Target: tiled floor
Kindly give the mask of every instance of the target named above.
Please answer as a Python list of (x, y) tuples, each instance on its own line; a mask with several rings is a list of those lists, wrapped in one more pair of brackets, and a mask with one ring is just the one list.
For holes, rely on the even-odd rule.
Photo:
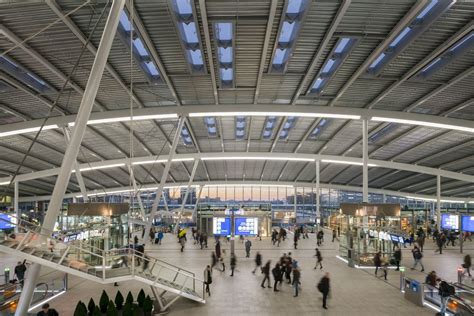
[[(390, 269), (388, 283), (375, 277), (372, 270), (351, 269), (345, 263), (337, 259), (337, 243), (326, 242), (322, 247), (324, 270), (313, 270), (315, 262), (314, 254), (315, 242), (314, 236), (309, 240), (301, 240), (297, 251), (292, 249), (292, 241), (288, 240), (279, 247), (273, 246), (267, 238), (261, 241), (252, 240), (253, 244), (251, 258), (245, 258), (244, 246), (236, 241), (236, 251), (238, 259), (237, 270), (234, 277), (230, 277), (228, 272), (215, 271), (211, 288), (212, 295), (204, 305), (181, 298), (172, 307), (170, 315), (292, 315), (412, 315), (435, 315), (431, 309), (418, 307), (404, 299), (398, 288), (400, 274)], [(264, 262), (269, 259), (275, 262), (285, 252), (291, 252), (302, 268), (302, 286), (300, 296), (294, 299), (290, 285), (284, 284), (281, 292), (277, 293), (270, 289), (261, 289), (260, 284), (263, 278), (261, 274), (253, 275), (254, 262), (253, 258), (257, 249), (261, 252)], [(75, 277), (70, 277), (70, 290), (50, 303), (63, 315), (71, 315), (78, 300), (87, 301), (92, 297), (97, 301), (103, 288), (114, 296), (118, 288), (125, 296), (130, 289), (136, 296), (141, 287), (152, 297), (150, 288), (134, 281), (121, 284), (117, 288), (110, 285), (104, 286)], [(175, 237), (167, 234), (162, 246), (148, 245), (146, 249), (150, 256), (164, 260), (195, 272), (201, 279), (204, 266), (209, 264), (214, 242), (210, 240), (209, 249), (200, 250), (188, 240), (184, 253), (180, 252)], [(439, 275), (451, 281), (456, 281), (456, 269), (462, 262), (463, 255), (459, 253), (459, 249), (448, 249), (441, 255), (434, 253), (434, 247), (428, 243), (424, 253), (425, 271), (436, 270)], [(315, 286), (325, 272), (331, 273), (331, 296), (329, 302), (329, 310), (325, 311), (321, 308), (321, 296)], [(16, 260), (0, 254), (0, 268), (6, 265), (14, 266)], [(410, 267), (413, 261), (408, 247), (403, 254), (403, 264)], [(407, 269), (407, 275), (424, 282), (424, 274)], [(465, 246), (465, 252), (473, 254), (474, 242)], [(227, 249), (227, 262), (230, 244), (223, 242), (223, 249)]]

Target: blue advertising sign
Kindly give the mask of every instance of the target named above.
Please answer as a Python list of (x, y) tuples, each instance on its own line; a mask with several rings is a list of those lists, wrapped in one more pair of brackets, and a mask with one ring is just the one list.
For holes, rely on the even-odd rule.
[(465, 232), (474, 232), (474, 216), (464, 215), (462, 217), (462, 230)]
[(16, 218), (10, 215), (4, 214), (0, 214), (0, 230), (6, 229), (10, 229), (15, 227), (15, 225), (10, 223), (16, 223)]
[(235, 218), (235, 235), (258, 235), (258, 218), (252, 218), (238, 217), (240, 218)]
[(231, 234), (231, 223), (230, 218), (226, 217), (214, 217), (213, 220), (213, 234), (216, 235), (222, 235), (226, 236)]
[(450, 214), (442, 214), (441, 219), (441, 228), (443, 229), (454, 230), (458, 230), (459, 228), (459, 217), (458, 215)]

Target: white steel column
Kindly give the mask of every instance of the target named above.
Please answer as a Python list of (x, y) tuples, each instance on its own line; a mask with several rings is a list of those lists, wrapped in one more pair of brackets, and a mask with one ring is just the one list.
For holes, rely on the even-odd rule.
[(181, 207), (180, 207), (179, 211), (178, 222), (176, 226), (175, 227), (175, 233), (177, 233), (177, 229), (181, 219), (187, 199), (189, 195), (191, 185), (194, 179), (195, 174), (199, 163), (199, 159), (196, 159), (194, 162), (193, 168), (191, 174), (186, 188), (186, 192), (182, 201)]
[(196, 214), (199, 202), (202, 192), (202, 191), (204, 187), (205, 186), (201, 185), (200, 184), (198, 192), (196, 196), (196, 203), (193, 210), (192, 217), (196, 222), (197, 220), (197, 214)]
[(319, 232), (319, 225), (321, 216), (320, 211), (320, 161), (318, 160), (316, 160), (316, 222), (318, 230)]
[[(168, 157), (168, 159), (165, 165), (156, 194), (152, 207), (150, 214), (150, 216), (146, 222), (145, 231), (145, 237), (148, 233), (152, 225), (153, 220), (157, 212), (160, 200), (163, 192), (163, 188), (166, 183), (173, 158), (175, 154), (176, 148), (179, 141), (180, 134), (184, 124), (184, 117), (180, 117), (178, 121), (178, 125), (175, 133)], [(165, 198), (165, 205), (167, 205)]]
[(294, 213), (295, 223), (296, 225), (297, 213), (297, 189), (295, 185), (294, 190)]
[(363, 131), (362, 129), (363, 137), (363, 190), (363, 202), (368, 202), (368, 121), (365, 117), (362, 121)]
[(438, 231), (441, 231), (441, 176), (439, 175), (437, 175), (437, 202), (436, 211), (437, 225)]
[[(21, 218), (21, 216), (19, 208), (19, 183), (20, 182), (16, 181), (14, 183), (14, 191), (13, 204), (14, 212), (15, 214), (17, 219), (17, 223), (19, 223), (19, 221)], [(18, 233), (18, 226), (15, 226), (15, 232)]]
[(143, 221), (146, 221), (146, 217), (144, 208), (140, 192), (137, 185), (134, 175), (133, 168), (130, 164), (129, 167), (129, 171), (131, 179), (132, 179), (133, 191), (135, 194), (135, 196), (137, 199), (141, 213), (141, 214)]
[[(82, 197), (84, 202), (88, 202), (88, 198), (87, 191), (80, 169), (79, 164), (76, 158), (74, 165), (75, 175), (78, 182)], [(66, 128), (68, 127), (64, 127), (63, 130), (66, 142), (66, 147), (70, 142), (70, 131)]]
[[(116, 32), (120, 17), (121, 12), (124, 6), (125, 0), (114, 0), (111, 7), (102, 35), (96, 57), (93, 63), (76, 119), (70, 142), (67, 147), (55, 185), (47, 212), (44, 219), (42, 227), (45, 234), (50, 234), (53, 229), (62, 204), (63, 198), (69, 182), (72, 168), (76, 161), (79, 150), (94, 103), (108, 57)], [(26, 315), (28, 310), (40, 271), (40, 266), (35, 263), (29, 269), (28, 277), (21, 295), (15, 315), (18, 316)]]

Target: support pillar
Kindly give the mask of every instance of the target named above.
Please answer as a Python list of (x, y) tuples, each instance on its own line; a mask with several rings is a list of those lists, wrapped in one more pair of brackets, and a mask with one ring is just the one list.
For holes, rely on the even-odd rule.
[(298, 188), (294, 187), (294, 211), (295, 225), (297, 221), (297, 189)]
[[(148, 236), (148, 232), (149, 232), (152, 225), (153, 220), (158, 210), (159, 202), (162, 196), (164, 186), (167, 180), (172, 161), (175, 154), (176, 148), (179, 141), (180, 134), (184, 124), (184, 117), (180, 117), (178, 121), (178, 125), (173, 139), (172, 145), (169, 152), (168, 159), (165, 165), (156, 194), (152, 207), (150, 215), (150, 218), (146, 221), (145, 232), (144, 236)], [(165, 206), (167, 205), (165, 198)]]
[(318, 160), (316, 160), (316, 223), (317, 231), (319, 231), (319, 227), (321, 218), (320, 207), (320, 161)]
[[(62, 204), (63, 198), (69, 182), (73, 166), (76, 161), (79, 150), (94, 103), (111, 47), (114, 40), (120, 17), (122, 11), (124, 6), (125, 0), (114, 0), (111, 7), (102, 35), (99, 47), (93, 64), (89, 76), (76, 119), (70, 141), (65, 152), (46, 215), (43, 222), (42, 228), (42, 232), (49, 235), (53, 229)], [(34, 262), (29, 269), (25, 284), (18, 305), (15, 315), (18, 316), (26, 315), (29, 307), (40, 271), (41, 266)]]
[[(74, 167), (76, 179), (77, 179), (82, 196), (82, 198), (84, 202), (88, 202), (89, 198), (88, 200), (87, 190), (80, 170), (79, 165), (76, 158), (74, 163)], [(66, 147), (70, 142), (70, 131), (65, 127), (64, 126), (63, 130), (66, 142)]]
[(196, 203), (193, 210), (192, 216), (193, 220), (197, 222), (197, 210), (199, 203), (202, 192), (204, 186), (200, 184), (198, 192), (196, 196)]
[(439, 175), (437, 175), (437, 198), (436, 211), (437, 225), (438, 231), (441, 231), (441, 176)]
[(146, 217), (144, 208), (140, 193), (137, 185), (136, 180), (134, 176), (133, 168), (130, 164), (129, 167), (129, 171), (132, 182), (134, 193), (137, 199), (139, 206), (141, 214), (143, 221), (146, 221)]
[[(14, 183), (14, 191), (13, 204), (14, 212), (16, 216), (17, 220), (18, 225), (19, 224), (21, 217), (21, 213), (19, 209), (19, 183), (20, 182), (16, 181)], [(15, 232), (18, 233), (19, 231), (18, 226), (19, 225), (15, 226)]]
[(180, 222), (182, 215), (183, 211), (184, 213), (184, 208), (186, 204), (187, 198), (188, 198), (191, 185), (194, 179), (195, 174), (199, 163), (199, 159), (196, 159), (194, 162), (192, 171), (186, 188), (186, 192), (182, 201), (181, 208), (180, 206), (179, 212), (178, 221), (175, 227), (175, 233), (177, 233), (177, 228)]
[(363, 143), (363, 196), (363, 202), (368, 203), (368, 121), (367, 119), (363, 119), (362, 123), (363, 129), (362, 133)]

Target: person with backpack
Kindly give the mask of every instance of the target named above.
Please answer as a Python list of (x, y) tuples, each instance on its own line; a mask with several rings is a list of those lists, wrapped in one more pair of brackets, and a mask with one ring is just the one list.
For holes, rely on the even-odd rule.
[(397, 246), (395, 249), (394, 254), (393, 254), (395, 262), (397, 266), (396, 271), (399, 271), (400, 269), (400, 264), (402, 257), (402, 252), (400, 248), (400, 247)]
[(329, 273), (326, 273), (323, 278), (319, 282), (317, 287), (320, 292), (322, 293), (323, 297), (323, 307), (324, 309), (328, 309), (327, 304), (327, 298), (329, 294), (330, 290), (330, 282)]
[(446, 311), (446, 304), (449, 297), (455, 294), (455, 288), (444, 280), (440, 282), (439, 289), (439, 295), (441, 299), (441, 308), (440, 313), (441, 315), (445, 315)]
[(270, 276), (269, 278), (270, 270), (270, 266), (271, 262), (272, 261), (268, 260), (265, 265), (264, 265), (262, 269), (262, 273), (264, 274), (264, 278), (261, 284), (261, 287), (264, 288), (265, 288), (264, 283), (265, 285), (265, 281), (268, 281), (268, 288), (271, 288), (270, 281)]
[(250, 252), (252, 244), (250, 240), (248, 238), (245, 242), (246, 257), (249, 258), (250, 256)]
[(278, 283), (280, 280), (281, 274), (280, 267), (279, 263), (276, 263), (275, 267), (272, 269), (272, 273), (274, 280), (274, 292), (278, 292), (279, 291), (277, 287)]
[(423, 256), (420, 250), (417, 246), (414, 246), (413, 250), (412, 251), (413, 256), (414, 260), (414, 264), (411, 270), (414, 270), (418, 264), (420, 264), (422, 268), (421, 271), (422, 273), (424, 271), (424, 267), (422, 262), (422, 258)]
[(380, 251), (376, 253), (373, 260), (374, 261), (375, 271), (375, 276), (379, 276), (376, 274), (378, 274), (378, 270), (381, 266), (381, 253)]
[(318, 263), (319, 265), (321, 270), (323, 268), (322, 263), (322, 255), (318, 248), (315, 248), (316, 252), (315, 256), (317, 257), (317, 261), (315, 266), (314, 269), (317, 269)]
[(210, 288), (209, 286), (212, 282), (212, 270), (210, 266), (211, 265), (207, 265), (207, 266), (204, 271), (204, 282), (206, 286), (205, 288), (206, 294), (207, 292), (210, 297), (211, 295)]
[(256, 266), (254, 270), (253, 269), (252, 273), (255, 274), (255, 272), (262, 264), (262, 257), (260, 253), (258, 252), (257, 252), (255, 260)]

